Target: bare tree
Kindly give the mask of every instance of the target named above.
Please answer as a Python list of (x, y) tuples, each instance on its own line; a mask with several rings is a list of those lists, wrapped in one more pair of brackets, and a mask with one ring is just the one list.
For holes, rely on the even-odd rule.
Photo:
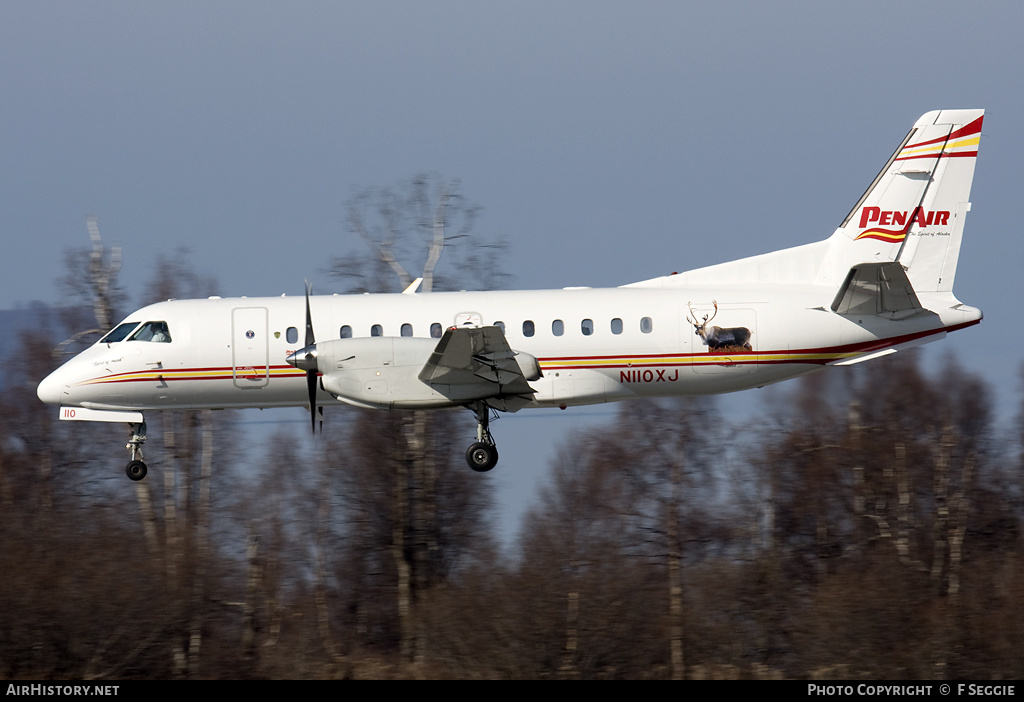
[[(368, 188), (356, 193), (348, 203), (348, 229), (360, 237), (366, 251), (333, 260), (330, 273), (350, 284), (349, 292), (383, 292), (404, 290), (419, 278), (419, 291), (425, 295), (437, 289), (499, 286), (504, 276), (500, 271), (501, 245), (484, 241), (474, 229), (480, 208), (462, 197), (459, 182), (434, 175), (419, 175), (397, 186)], [(438, 438), (450, 425), (451, 417), (421, 412), (401, 412), (388, 415), (373, 413), (366, 421), (389, 425), (398, 422), (393, 431), (371, 433), (365, 439), (391, 440), (376, 451), (377, 469), (386, 467), (389, 485), (390, 504), (382, 507), (390, 517), (387, 549), (394, 568), (399, 649), (404, 659), (422, 663), (426, 652), (422, 619), (417, 609), (419, 598), (444, 578), (437, 559), (447, 549), (437, 540), (447, 531), (442, 523), (453, 516), (442, 509), (450, 447), (439, 445)], [(485, 490), (479, 479), (476, 484), (482, 501)]]
[[(122, 254), (120, 245), (109, 247), (102, 241), (96, 216), (88, 216), (87, 227), (91, 241), (91, 248), (87, 253), (79, 250), (68, 252), (65, 257), (65, 273), (61, 279), (61, 285), (71, 298), (84, 301), (91, 307), (93, 324), (85, 329), (80, 329), (58, 346), (57, 352), (62, 353), (69, 346), (93, 334), (102, 334), (109, 330), (117, 318), (117, 308), (124, 302), (125, 296), (119, 281)], [(78, 317), (76, 308), (66, 309), (66, 314), (70, 313), (76, 315), (67, 321), (69, 327), (86, 326), (91, 323)]]
[[(540, 670), (563, 677), (623, 676), (685, 677), (685, 641), (700, 639), (687, 631), (683, 565), (700, 563), (708, 554), (710, 544), (725, 541), (716, 515), (719, 498), (710, 469), (729, 460), (729, 452), (720, 445), (721, 421), (705, 401), (671, 403), (637, 402), (621, 406), (612, 428), (570, 440), (552, 467), (552, 475), (523, 530), (520, 580), (540, 583), (552, 594), (548, 600), (527, 608), (537, 616), (533, 634), (542, 638), (533, 645), (548, 650), (547, 661), (537, 661)], [(557, 658), (554, 641), (561, 641)]]
[[(372, 187), (357, 191), (347, 203), (349, 231), (358, 235), (368, 248), (364, 253), (355, 252), (332, 260), (329, 270), (331, 274), (345, 281), (348, 292), (396, 292), (406, 289), (417, 277), (422, 279), (420, 291), (463, 289), (492, 289), (502, 287), (508, 276), (502, 271), (501, 260), (506, 245), (495, 240), (486, 239), (474, 229), (481, 207), (467, 201), (460, 192), (461, 184), (458, 180), (448, 180), (438, 175), (421, 174), (393, 187)], [(443, 253), (446, 266), (440, 266)]]
[[(959, 635), (965, 542), (979, 473), (989, 446), (989, 401), (984, 387), (963, 369), (948, 365), (937, 379), (926, 376), (913, 353), (902, 353), (844, 375), (820, 374), (799, 382), (791, 396), (791, 414), (761, 443), (755, 479), (771, 481), (772, 547), (756, 558), (781, 566), (782, 589), (774, 596), (786, 598), (786, 612), (809, 611), (812, 617), (790, 615), (789, 623), (765, 622), (776, 631), (773, 641), (787, 638), (806, 670), (833, 677), (845, 670), (864, 670), (880, 676), (948, 676)], [(883, 660), (872, 652), (891, 649), (899, 652)], [(865, 623), (890, 619), (893, 625), (879, 628)], [(914, 630), (913, 639), (900, 633)]]
[[(160, 412), (160, 430), (163, 441), (162, 469), (163, 485), (159, 501), (163, 506), (163, 545), (159, 552), (162, 556), (170, 595), (181, 604), (184, 620), (182, 630), (172, 640), (175, 675), (182, 677), (198, 676), (208, 593), (208, 569), (213, 558), (210, 543), (212, 466), (215, 456), (214, 446), (226, 444), (224, 435), (231, 427), (218, 431), (211, 410), (198, 411)], [(216, 294), (216, 280), (195, 272), (186, 249), (179, 249), (173, 256), (157, 261), (144, 296), (145, 304), (176, 298), (201, 298)], [(138, 481), (135, 486), (154, 502), (152, 481)]]

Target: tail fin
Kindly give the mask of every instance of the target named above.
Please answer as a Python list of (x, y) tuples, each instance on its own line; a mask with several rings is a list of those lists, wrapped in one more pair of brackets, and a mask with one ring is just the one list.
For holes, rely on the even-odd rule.
[[(849, 214), (829, 238), (813, 243), (636, 283), (628, 287), (671, 286), (734, 283), (813, 283), (824, 287), (847, 286), (864, 278), (879, 275), (890, 281), (908, 279), (914, 292), (951, 292), (957, 264), (981, 132), (984, 110), (937, 110), (921, 116)], [(897, 276), (894, 261), (907, 273)], [(870, 264), (851, 278), (851, 270)]]
[(966, 214), (970, 208), (969, 198), (982, 127), (983, 110), (941, 110), (927, 113), (921, 117), (833, 236), (826, 265), (834, 276), (860, 263), (898, 261), (906, 271), (914, 290), (920, 292), (952, 291)]

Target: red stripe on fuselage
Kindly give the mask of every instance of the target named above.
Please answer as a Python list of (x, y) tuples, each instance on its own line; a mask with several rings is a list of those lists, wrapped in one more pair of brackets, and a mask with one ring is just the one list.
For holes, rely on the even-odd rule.
[[(648, 367), (720, 365), (723, 358), (748, 355), (763, 355), (767, 356), (779, 354), (800, 355), (824, 355), (869, 353), (941, 333), (955, 331), (978, 324), (980, 319), (965, 323), (889, 338), (830, 347), (815, 347), (785, 350), (767, 350), (728, 354), (689, 354), (675, 353), (640, 355), (621, 354), (597, 356), (546, 357), (538, 360), (545, 364), (544, 370), (619, 368), (638, 366)], [(736, 365), (827, 364), (836, 359), (827, 358), (756, 359), (732, 361)], [(628, 358), (620, 363), (595, 366), (586, 363), (613, 359)], [(693, 359), (683, 363), (658, 359), (670, 359), (682, 356)], [(645, 358), (651, 361), (644, 363)]]

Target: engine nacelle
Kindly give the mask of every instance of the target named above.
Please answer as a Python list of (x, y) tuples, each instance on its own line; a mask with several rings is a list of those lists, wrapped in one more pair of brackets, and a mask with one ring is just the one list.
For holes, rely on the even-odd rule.
[(523, 374), (524, 378), (528, 381), (534, 381), (540, 379), (542, 375), (538, 359), (532, 355), (524, 352), (514, 351), (516, 360)]
[(325, 391), (341, 400), (355, 405), (379, 408), (428, 408), (449, 406), (454, 403), (421, 381), (417, 377), (436, 345), (436, 340), (398, 337), (370, 337), (317, 342), (317, 368), (321, 375), (320, 382)]

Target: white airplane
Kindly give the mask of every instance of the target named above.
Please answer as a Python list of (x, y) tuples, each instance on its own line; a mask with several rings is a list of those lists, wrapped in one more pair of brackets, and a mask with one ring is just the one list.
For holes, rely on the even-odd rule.
[(610, 289), (568, 288), (560, 290), (417, 293), (418, 280), (401, 294), (332, 295), (299, 297), (174, 300), (143, 307), (39, 383), (40, 400), (59, 407), (60, 419), (130, 423), (128, 477), (138, 481), (147, 475), (140, 448), (145, 439), (145, 410), (308, 406), (314, 423), (316, 410), (335, 402), (380, 409), (470, 408), (478, 418), (477, 440), (467, 450), (467, 462), (476, 471), (491, 470), (499, 457), (488, 426), (491, 412), (536, 407), (565, 407), (644, 397), (721, 393), (763, 386), (834, 365), (849, 365), (933, 341), (982, 321), (982, 311), (958, 302), (952, 291), (983, 121), (983, 110), (941, 110), (922, 115), (833, 235), (819, 242)]

